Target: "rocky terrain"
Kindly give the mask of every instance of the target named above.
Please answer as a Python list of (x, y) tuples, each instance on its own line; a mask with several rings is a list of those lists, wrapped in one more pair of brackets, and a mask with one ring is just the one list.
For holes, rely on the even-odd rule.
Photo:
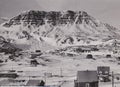
[[(81, 11), (69, 11), (71, 10), (65, 11), (49, 11), (51, 12), (39, 11), (31, 10), (22, 13), (10, 19), (9, 21), (2, 24), (0, 30), (0, 35), (7, 39), (9, 39), (12, 43), (25, 45), (27, 44), (26, 48), (31, 46), (31, 43), (33, 43), (39, 47), (38, 48), (39, 50), (42, 46), (43, 48), (42, 43), (46, 44), (47, 48), (55, 47), (59, 47), (75, 45), (93, 45), (97, 44), (111, 40), (115, 39), (119, 39), (120, 34), (120, 30), (108, 24), (101, 22), (88, 14), (87, 12)], [(38, 47), (33, 47), (32, 49), (36, 49)]]
[[(23, 80), (28, 81), (29, 79), (36, 80), (40, 80), (42, 79), (46, 81), (46, 85), (54, 85), (65, 87), (73, 87), (74, 85), (74, 80), (76, 79), (76, 75), (77, 71), (92, 70), (97, 70), (98, 65), (99, 66), (110, 66), (111, 71), (109, 72), (114, 71), (115, 74), (115, 78), (114, 78), (116, 85), (116, 87), (119, 87), (119, 85), (120, 80), (116, 79), (120, 77), (120, 72), (119, 68), (120, 61), (119, 56), (119, 52), (115, 54), (114, 51), (117, 50), (119, 51), (120, 47), (120, 39), (119, 41), (120, 34), (120, 30), (108, 24), (101, 22), (88, 14), (87, 12), (81, 11), (50, 11), (50, 12), (30, 10), (22, 13), (10, 19), (6, 22), (1, 24), (0, 27), (0, 71), (3, 73), (7, 72), (10, 73), (11, 71), (18, 74), (20, 76), (17, 78), (13, 80)], [(100, 83), (100, 87), (111, 87), (112, 82), (107, 82), (109, 83)], [(5, 85), (7, 85), (2, 82), (8, 80), (9, 82), (9, 78), (2, 78), (1, 77), (0, 82)], [(44, 74), (47, 73), (52, 73), (52, 77), (46, 77)], [(21, 83), (20, 82), (16, 85), (20, 85)], [(10, 81), (8, 85), (8, 86), (11, 84)], [(91, 56), (93, 57), (87, 57), (89, 56), (87, 55)]]

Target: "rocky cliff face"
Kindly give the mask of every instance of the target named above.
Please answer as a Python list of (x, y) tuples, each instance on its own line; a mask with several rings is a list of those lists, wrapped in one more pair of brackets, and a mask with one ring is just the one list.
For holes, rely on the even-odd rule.
[(0, 34), (7, 38), (11, 39), (11, 41), (17, 42), (21, 42), (30, 43), (28, 42), (32, 40), (30, 39), (35, 39), (38, 41), (47, 43), (51, 45), (58, 46), (77, 45), (88, 44), (92, 44), (92, 42), (107, 41), (113, 39), (119, 39), (120, 35), (120, 30), (108, 24), (100, 22), (100, 21), (91, 16), (86, 13), (88, 12), (80, 11), (66, 11), (62, 12), (58, 11), (59, 12), (53, 11), (47, 12), (43, 11), (39, 11), (31, 10), (30, 11), (24, 12), (17, 16), (11, 19), (7, 22), (2, 25), (2, 29), (3, 28), (5, 29), (0, 30)]
[(13, 25), (18, 25), (22, 23), (20, 22), (24, 22), (25, 25), (28, 24), (39, 26), (44, 25), (46, 23), (50, 24), (54, 26), (66, 24), (74, 24), (72, 23), (78, 24), (82, 24), (83, 22), (83, 20), (86, 24), (90, 24), (88, 23), (93, 22), (94, 27), (95, 26), (98, 26), (99, 25), (95, 19), (89, 16), (86, 12), (82, 11), (75, 12), (73, 11), (69, 11), (71, 10), (64, 12), (60, 12), (52, 11), (48, 12), (42, 11), (38, 11), (30, 10), (30, 11), (22, 13), (19, 15), (11, 19), (10, 20), (9, 22), (4, 25), (4, 26), (8, 26), (9, 27)]

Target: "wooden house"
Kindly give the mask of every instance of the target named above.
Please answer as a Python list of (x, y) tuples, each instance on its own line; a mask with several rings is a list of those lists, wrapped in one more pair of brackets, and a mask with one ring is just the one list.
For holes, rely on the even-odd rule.
[(78, 71), (77, 74), (77, 80), (74, 81), (74, 87), (98, 87), (99, 85), (98, 84), (98, 80), (97, 71)]

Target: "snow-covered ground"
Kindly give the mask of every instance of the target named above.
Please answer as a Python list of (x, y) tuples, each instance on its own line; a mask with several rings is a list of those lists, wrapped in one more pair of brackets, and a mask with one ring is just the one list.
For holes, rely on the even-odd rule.
[[(111, 72), (114, 71), (115, 75), (116, 73), (119, 74), (120, 72), (120, 66), (114, 56), (112, 58), (108, 58), (104, 57), (107, 55), (94, 55), (95, 60), (91, 59), (87, 59), (86, 56), (88, 54), (82, 54), (78, 56), (71, 57), (65, 56), (59, 56), (47, 54), (44, 54), (46, 55), (43, 55), (39, 58), (37, 58), (38, 61), (44, 63), (45, 65), (46, 66), (39, 65), (35, 67), (30, 65), (30, 62), (27, 61), (29, 61), (28, 58), (25, 58), (21, 60), (16, 62), (12, 61), (9, 60), (7, 63), (2, 64), (0, 71), (12, 70), (16, 70), (16, 71), (20, 76), (20, 77), (16, 79), (26, 79), (24, 80), (33, 79), (37, 79), (41, 80), (42, 79), (46, 81), (46, 85), (62, 85), (62, 87), (74, 87), (74, 80), (76, 79), (77, 71), (90, 70), (97, 70), (97, 67), (100, 66), (110, 66)], [(99, 87), (112, 87), (111, 84), (112, 83), (99, 83)], [(53, 76), (52, 77), (48, 77), (44, 76), (44, 73), (52, 73)], [(116, 87), (120, 87), (120, 82), (116, 81)], [(47, 60), (46, 62), (41, 59), (42, 58), (51, 60), (48, 62)], [(24, 72), (19, 72), (22, 71)]]

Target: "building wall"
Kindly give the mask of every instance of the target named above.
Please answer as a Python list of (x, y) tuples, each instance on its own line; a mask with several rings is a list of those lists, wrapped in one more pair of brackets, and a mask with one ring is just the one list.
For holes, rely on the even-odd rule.
[(98, 87), (98, 82), (77, 82), (75, 81), (74, 87)]
[(98, 76), (97, 71), (78, 71), (77, 76), (77, 81), (80, 82), (91, 82), (98, 81)]
[(101, 67), (103, 66), (97, 68), (97, 69), (99, 76), (100, 74), (105, 75), (109, 75), (110, 71), (110, 67), (103, 67), (105, 66)]

